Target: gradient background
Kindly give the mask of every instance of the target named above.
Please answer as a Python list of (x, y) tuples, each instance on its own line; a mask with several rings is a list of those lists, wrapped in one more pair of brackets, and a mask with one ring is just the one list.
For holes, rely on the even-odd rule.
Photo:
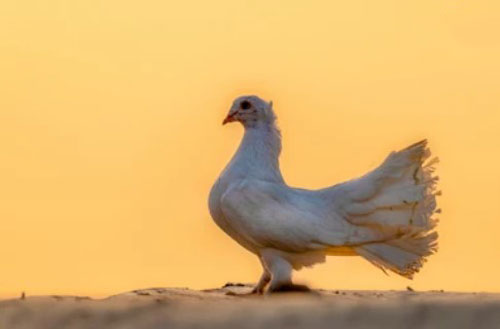
[(442, 162), (439, 167), (441, 196), (440, 250), (413, 281), (386, 275), (360, 258), (330, 258), (327, 264), (298, 273), (297, 280), (322, 288), (379, 289), (403, 289), (409, 284), (416, 289), (500, 291), (500, 199), (500, 2), (492, 0), (352, 1), (167, 1), (93, 0), (55, 1), (16, 0), (0, 3), (0, 297), (18, 296), (22, 290), (29, 294), (79, 294), (99, 296), (152, 286), (217, 287), (228, 281), (255, 282), (261, 270), (257, 259), (224, 235), (210, 219), (207, 207), (207, 195), (212, 184), (237, 147), (243, 131), (239, 125), (220, 126), (233, 98), (241, 94), (254, 93), (274, 102), (283, 134), (282, 168), (289, 185), (318, 188), (357, 176), (378, 165), (389, 152), (426, 137)]

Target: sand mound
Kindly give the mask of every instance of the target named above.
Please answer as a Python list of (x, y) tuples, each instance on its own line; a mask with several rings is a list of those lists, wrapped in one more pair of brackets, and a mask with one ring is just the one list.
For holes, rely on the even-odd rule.
[(137, 290), (97, 300), (85, 297), (69, 296), (37, 296), (0, 301), (0, 328), (13, 329), (49, 329), (104, 328), (108, 329), (123, 328), (143, 329), (170, 328), (228, 328), (388, 328), (494, 328), (500, 325), (500, 294), (400, 291), (320, 291), (310, 294), (284, 294), (273, 296), (237, 296), (249, 290), (248, 286), (231, 284), (222, 288), (200, 291), (178, 288), (156, 288)]

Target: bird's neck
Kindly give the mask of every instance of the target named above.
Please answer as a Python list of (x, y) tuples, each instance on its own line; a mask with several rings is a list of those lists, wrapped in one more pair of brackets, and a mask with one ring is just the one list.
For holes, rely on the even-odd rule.
[(245, 127), (245, 133), (237, 152), (233, 160), (234, 164), (238, 164), (240, 172), (238, 174), (243, 176), (283, 183), (284, 182), (279, 165), (279, 157), (281, 150), (281, 134), (274, 122), (265, 122), (267, 123), (258, 124), (252, 127)]

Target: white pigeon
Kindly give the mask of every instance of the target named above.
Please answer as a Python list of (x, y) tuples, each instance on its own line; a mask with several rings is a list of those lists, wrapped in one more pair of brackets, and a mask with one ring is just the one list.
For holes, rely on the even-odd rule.
[(437, 159), (426, 162), (430, 155), (425, 139), (398, 152), (392, 152), (378, 168), (359, 178), (318, 190), (309, 190), (290, 187), (284, 182), (279, 165), (279, 157), (281, 149), (281, 138), (272, 105), (255, 96), (242, 96), (235, 100), (223, 124), (238, 121), (244, 126), (245, 132), (239, 148), (211, 189), (209, 203), (211, 216), (219, 227), (242, 246), (259, 257), (263, 268), (263, 274), (252, 292), (257, 293), (272, 292), (309, 289), (304, 286), (292, 284), (291, 277), (292, 271), (324, 262), (327, 255), (360, 255), (382, 270), (388, 269), (409, 279), (420, 269), (427, 257), (436, 251), (438, 234), (434, 230), (438, 220), (432, 217), (437, 212), (435, 187), (438, 178), (432, 174)]

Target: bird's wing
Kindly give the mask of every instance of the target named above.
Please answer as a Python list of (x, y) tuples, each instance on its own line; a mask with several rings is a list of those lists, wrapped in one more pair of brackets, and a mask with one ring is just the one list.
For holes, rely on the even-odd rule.
[(273, 248), (286, 251), (299, 252), (322, 249), (331, 241), (338, 241), (341, 245), (350, 233), (343, 228), (341, 223), (326, 220), (328, 208), (324, 200), (312, 191), (293, 189), (284, 185), (258, 180), (250, 180), (246, 179), (233, 182), (221, 199), (222, 210), (232, 227), (247, 239), (260, 248)]

